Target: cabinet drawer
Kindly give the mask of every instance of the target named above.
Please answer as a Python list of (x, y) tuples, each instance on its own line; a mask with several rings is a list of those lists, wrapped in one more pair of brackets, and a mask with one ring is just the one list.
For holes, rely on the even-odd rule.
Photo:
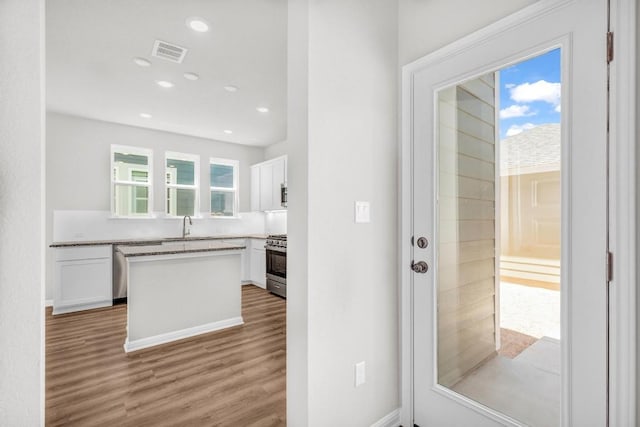
[(99, 246), (84, 246), (61, 248), (56, 248), (55, 253), (55, 261), (77, 260), (90, 259), (111, 258), (112, 252), (112, 245), (101, 245)]
[(267, 290), (277, 295), (284, 297), (286, 297), (286, 285), (276, 281), (269, 279), (267, 279)]

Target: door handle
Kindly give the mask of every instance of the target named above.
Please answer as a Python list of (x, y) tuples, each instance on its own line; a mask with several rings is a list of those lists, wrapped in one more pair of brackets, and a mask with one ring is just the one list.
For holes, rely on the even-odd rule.
[(428, 264), (424, 261), (420, 261), (416, 263), (412, 261), (411, 265), (411, 269), (415, 272), (417, 273), (424, 274), (428, 271)]

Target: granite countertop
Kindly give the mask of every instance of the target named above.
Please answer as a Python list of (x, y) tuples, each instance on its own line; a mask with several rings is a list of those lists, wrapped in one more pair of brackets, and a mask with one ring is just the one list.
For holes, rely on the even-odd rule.
[(218, 251), (237, 250), (242, 250), (247, 247), (242, 245), (237, 245), (219, 242), (211, 242), (195, 240), (181, 243), (146, 245), (120, 245), (116, 246), (117, 251), (121, 253), (126, 257), (166, 255), (189, 253)]
[(110, 240), (77, 241), (53, 242), (49, 247), (63, 247), (86, 246), (115, 245), (159, 245), (163, 242), (176, 242), (183, 241), (188, 242), (206, 240), (223, 240), (251, 238), (256, 239), (267, 239), (267, 234), (249, 234), (245, 235), (226, 235), (204, 236), (173, 237), (159, 238), (116, 239)]

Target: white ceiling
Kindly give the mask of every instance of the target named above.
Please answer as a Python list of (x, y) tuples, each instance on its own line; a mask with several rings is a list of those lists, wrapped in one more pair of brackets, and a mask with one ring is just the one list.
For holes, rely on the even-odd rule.
[[(286, 136), (286, 56), (287, 0), (46, 0), (46, 46), (47, 110), (107, 121), (249, 145), (264, 146), (284, 140)], [(156, 38), (185, 47), (189, 50), (182, 64), (178, 64), (150, 56)], [(186, 18), (195, 16), (203, 18), (211, 25), (208, 32), (199, 34), (186, 26)], [(152, 62), (151, 67), (143, 68), (133, 62), (133, 57), (143, 57)], [(176, 84), (172, 89), (159, 88), (155, 80), (168, 80)], [(200, 80), (190, 81), (182, 76), (186, 72), (198, 73)], [(229, 85), (238, 86), (238, 91), (232, 94), (223, 89)], [(257, 112), (256, 107), (268, 107), (269, 113)], [(152, 119), (140, 118), (139, 113), (151, 113)], [(233, 134), (225, 134), (223, 130), (231, 130)]]

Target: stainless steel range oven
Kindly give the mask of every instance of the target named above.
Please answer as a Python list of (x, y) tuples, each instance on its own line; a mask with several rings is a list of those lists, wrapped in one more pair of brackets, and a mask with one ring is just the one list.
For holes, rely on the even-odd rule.
[(267, 289), (271, 292), (275, 294), (286, 298), (286, 268), (287, 262), (286, 258), (287, 244), (287, 235), (268, 235), (266, 242), (266, 269)]

